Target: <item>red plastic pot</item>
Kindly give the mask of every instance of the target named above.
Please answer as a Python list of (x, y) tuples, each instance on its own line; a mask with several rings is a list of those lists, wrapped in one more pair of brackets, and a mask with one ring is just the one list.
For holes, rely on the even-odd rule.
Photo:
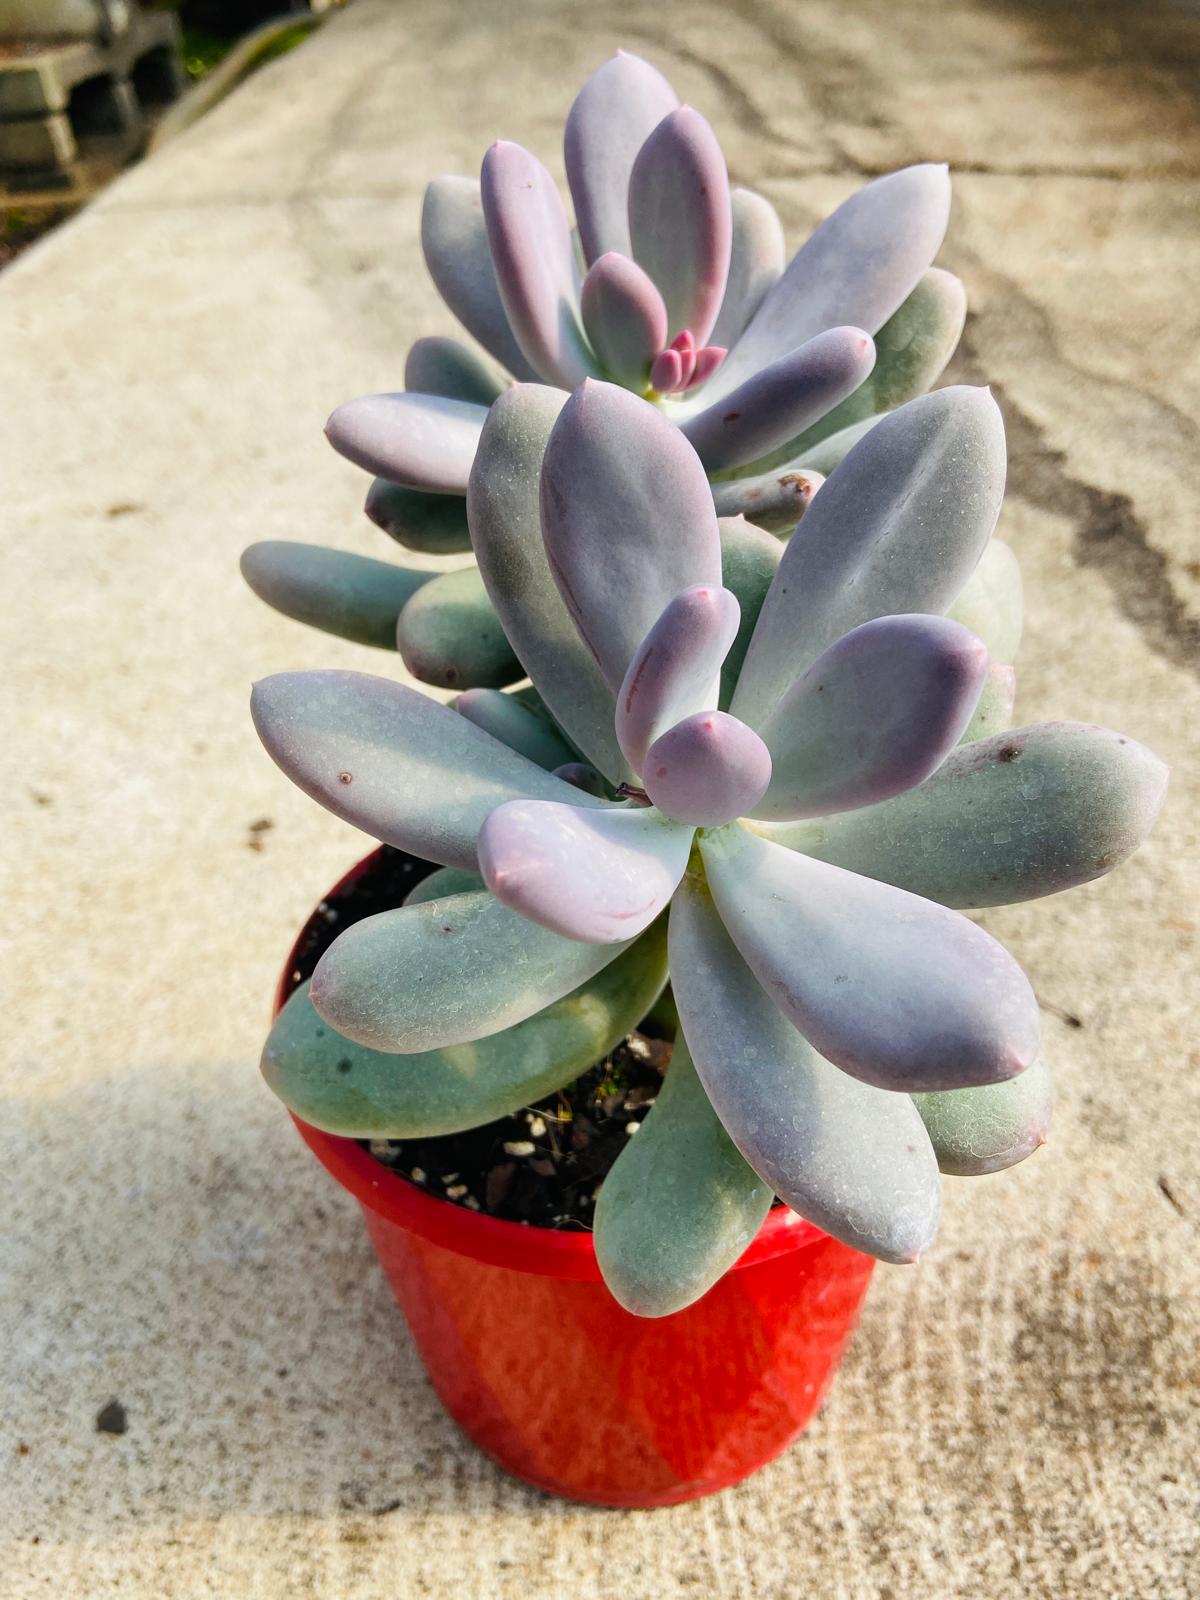
[[(699, 1302), (665, 1319), (638, 1319), (619, 1306), (601, 1280), (590, 1235), (527, 1227), (471, 1211), (425, 1192), (380, 1164), (354, 1140), (327, 1134), (294, 1117), (301, 1136), (328, 1171), (360, 1203), (372, 1244), (404, 1314), (436, 1391), (454, 1421), (505, 1469), (544, 1491), (605, 1506), (648, 1507), (690, 1500), (734, 1484), (787, 1448), (810, 1421), (828, 1391), (856, 1320), (875, 1263), (782, 1207), (776, 1207), (739, 1261)], [(291, 991), (295, 949), (279, 986), (276, 1010)], [(354, 867), (331, 896), (371, 868), (375, 854)]]

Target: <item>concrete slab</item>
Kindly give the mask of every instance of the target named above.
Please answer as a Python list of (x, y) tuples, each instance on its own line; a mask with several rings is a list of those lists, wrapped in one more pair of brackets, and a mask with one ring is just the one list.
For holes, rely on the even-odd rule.
[[(1200, 397), (1195, 299), (1200, 143), (1179, 99), (1198, 48), (1180, 7), (1069, 7), (770, 0), (726, 8), (680, 0), (667, 13), (536, 0), (517, 8), (363, 0), (0, 277), (6, 761), (5, 1098), (1, 1115), (0, 1568), (4, 1597), (496, 1596), (972, 1599), (1032, 1592), (1070, 1600), (1183, 1600), (1196, 1592), (1200, 1544), (1195, 1444), (1200, 1375), (1200, 1129), (1194, 1032), (1200, 562), (1191, 503)], [(468, 169), (501, 132), (551, 155), (571, 87), (618, 42), (651, 54), (721, 129), (738, 179), (762, 183), (795, 237), (877, 166), (949, 154), (964, 164), (945, 261), (967, 278), (973, 310), (958, 374), (994, 384), (1009, 421), (1013, 460), (1004, 529), (1019, 549), (1030, 593), (1021, 714), (1089, 717), (1123, 728), (1173, 760), (1176, 784), (1155, 840), (1116, 877), (1060, 899), (988, 915), (1034, 977), (1062, 1094), (1053, 1141), (1029, 1166), (979, 1184), (951, 1183), (942, 1242), (918, 1270), (880, 1270), (858, 1339), (825, 1414), (798, 1447), (756, 1479), (707, 1503), (649, 1514), (598, 1513), (551, 1503), (500, 1476), (440, 1415), (348, 1205), (304, 1153), (254, 1070), (271, 988), (294, 926), (363, 843), (287, 786), (258, 749), (244, 709), (250, 678), (289, 665), (396, 670), (395, 659), (307, 632), (268, 612), (240, 587), (235, 558), (252, 537), (301, 537), (387, 554), (358, 511), (364, 480), (321, 445), (320, 422), (345, 395), (397, 384), (409, 339), (449, 328), (416, 255), (419, 193), (428, 174)], [(98, 1433), (96, 1414), (114, 1398), (126, 1409), (124, 1434)]]

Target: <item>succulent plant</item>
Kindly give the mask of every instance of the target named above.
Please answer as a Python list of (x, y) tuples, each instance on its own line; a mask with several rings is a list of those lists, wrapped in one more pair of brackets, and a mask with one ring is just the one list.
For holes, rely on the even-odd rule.
[[(785, 266), (783, 229), (765, 197), (731, 185), (713, 129), (647, 61), (620, 51), (587, 81), (565, 121), (564, 157), (577, 226), (573, 229), (551, 174), (529, 150), (501, 141), (486, 151), (480, 177), (436, 178), (426, 190), (421, 229), (426, 263), (442, 298), (487, 356), (451, 338), (420, 338), (407, 356), (404, 392), (359, 397), (337, 408), (326, 429), (335, 448), (375, 476), (364, 508), (375, 523), (408, 549), (442, 555), (471, 549), (464, 493), (489, 410), (513, 378), (571, 391), (585, 379), (604, 380), (651, 399), (694, 447), (712, 481), (717, 509), (783, 535), (796, 526), (825, 474), (878, 416), (931, 387), (962, 332), (966, 299), (959, 279), (931, 265), (947, 227), (951, 186), (944, 166), (918, 165), (872, 181), (833, 212)], [(443, 688), (501, 687), (515, 680), (517, 668), (478, 574), (397, 572), (373, 597), (363, 594), (361, 559), (323, 551), (321, 568), (303, 546), (274, 542), (247, 551), (244, 573), (256, 592), (285, 613), (363, 642), (395, 643), (414, 676)], [(377, 626), (383, 593), (397, 600), (395, 630)]]
[(993, 538), (1006, 469), (1001, 418), (987, 391), (951, 387), (903, 404), (871, 429), (833, 469), (789, 545), (717, 515), (703, 460), (658, 406), (621, 387), (590, 379), (573, 392), (521, 382), (491, 405), (474, 454), (467, 505), (481, 580), (535, 694), (482, 691), (453, 711), (409, 687), (353, 672), (283, 673), (255, 687), (255, 723), (272, 758), (311, 796), (374, 837), (443, 865), (407, 904), (349, 927), (281, 1012), (263, 1055), (268, 1081), (297, 1113), (334, 1132), (404, 1139), (482, 1124), (564, 1084), (636, 1024), (669, 979), (681, 1026), (662, 1092), (602, 1187), (595, 1214), (596, 1255), (613, 1294), (635, 1314), (666, 1315), (700, 1296), (752, 1239), (774, 1196), (839, 1239), (888, 1261), (913, 1261), (936, 1234), (942, 1171), (978, 1175), (1022, 1159), (1044, 1139), (1051, 1097), (1034, 992), (1012, 957), (962, 910), (1052, 893), (1101, 875), (1139, 845), (1166, 787), (1162, 763), (1128, 738), (1086, 724), (1046, 723), (1009, 731), (1011, 674), (993, 672), (989, 651), (1015, 651), (1021, 595), (1012, 557)]

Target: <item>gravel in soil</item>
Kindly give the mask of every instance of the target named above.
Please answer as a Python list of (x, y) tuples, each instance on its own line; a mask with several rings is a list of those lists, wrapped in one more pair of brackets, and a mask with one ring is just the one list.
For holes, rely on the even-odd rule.
[[(452, 1135), (424, 1139), (360, 1141), (382, 1165), (452, 1203), (506, 1220), (542, 1227), (589, 1231), (600, 1184), (655, 1101), (673, 1046), (648, 1020), (591, 1069), (557, 1092), (503, 1119)], [(385, 845), (365, 874), (321, 902), (302, 936), (291, 980), (296, 985), (310, 976), (324, 950), (352, 923), (396, 906), (432, 868), (426, 863)]]

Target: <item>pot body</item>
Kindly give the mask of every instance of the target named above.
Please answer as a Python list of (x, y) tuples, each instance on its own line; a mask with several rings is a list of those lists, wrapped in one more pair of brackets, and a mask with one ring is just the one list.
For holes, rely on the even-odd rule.
[(787, 1447), (811, 1420), (828, 1390), (856, 1321), (874, 1262), (782, 1208), (776, 1206), (742, 1259), (698, 1302), (664, 1319), (635, 1318), (615, 1301), (600, 1278), (590, 1234), (539, 1229), (487, 1217), (428, 1194), (378, 1163), (355, 1141), (326, 1133), (294, 1119), (303, 1138), (329, 1172), (359, 1201), (373, 1246), (404, 1314), (438, 1395), (454, 1420), (505, 1469), (546, 1492), (602, 1505), (644, 1507), (676, 1503), (714, 1492), (741, 1480)]

